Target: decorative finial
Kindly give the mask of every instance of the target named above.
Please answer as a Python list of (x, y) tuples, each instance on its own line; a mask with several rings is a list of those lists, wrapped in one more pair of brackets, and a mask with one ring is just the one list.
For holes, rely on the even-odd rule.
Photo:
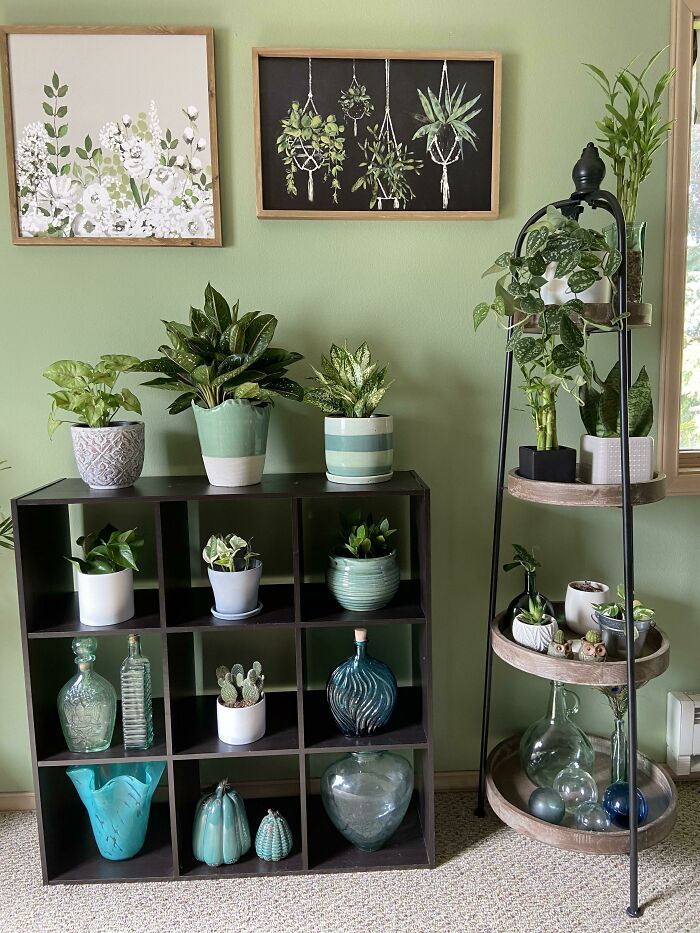
[(582, 151), (581, 156), (573, 168), (572, 175), (576, 193), (587, 194), (599, 189), (605, 176), (605, 166), (594, 143), (590, 142)]

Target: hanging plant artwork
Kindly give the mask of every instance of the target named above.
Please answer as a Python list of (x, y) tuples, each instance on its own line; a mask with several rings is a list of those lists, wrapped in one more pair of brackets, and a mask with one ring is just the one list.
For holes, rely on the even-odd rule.
[(312, 65), (309, 57), (308, 64), (308, 96), (303, 106), (297, 101), (293, 101), (286, 117), (280, 121), (282, 130), (277, 139), (277, 152), (281, 155), (285, 168), (286, 191), (291, 196), (297, 196), (296, 172), (307, 172), (307, 194), (309, 202), (314, 201), (314, 173), (322, 172), (324, 181), (330, 180), (333, 202), (337, 203), (340, 186), (339, 176), (346, 156), (345, 149), (344, 126), (339, 124), (334, 114), (323, 117), (318, 113), (313, 97), (312, 82)]
[(353, 122), (354, 136), (357, 137), (357, 123), (371, 114), (374, 110), (374, 105), (365, 85), (360, 85), (356, 76), (356, 64), (353, 59), (353, 71), (351, 83), (347, 89), (341, 92), (339, 104), (345, 117)]
[(414, 193), (406, 177), (409, 171), (419, 175), (423, 167), (423, 161), (415, 158), (406, 145), (398, 142), (395, 133), (390, 110), (390, 69), (389, 60), (385, 59), (385, 112), (381, 126), (368, 127), (368, 136), (360, 145), (364, 158), (360, 163), (361, 173), (352, 188), (353, 192), (361, 189), (370, 191), (370, 209), (376, 207), (382, 211), (384, 201), (392, 201), (394, 209), (405, 208), (406, 204), (414, 198)]
[(426, 136), (426, 151), (434, 162), (442, 167), (440, 186), (443, 211), (448, 208), (450, 196), (448, 173), (448, 166), (463, 158), (463, 142), (467, 142), (477, 151), (476, 134), (470, 123), (481, 112), (481, 108), (474, 109), (482, 94), (477, 95), (467, 102), (463, 102), (466, 83), (459, 86), (451, 94), (446, 59), (443, 64), (439, 91), (437, 97), (428, 86), (427, 96), (418, 89), (418, 96), (424, 112), (415, 116), (422, 125), (413, 135), (414, 140)]

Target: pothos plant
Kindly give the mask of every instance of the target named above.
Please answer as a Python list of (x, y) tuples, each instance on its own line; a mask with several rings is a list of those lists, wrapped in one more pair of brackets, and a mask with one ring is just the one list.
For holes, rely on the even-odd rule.
[[(298, 101), (293, 101), (286, 117), (280, 121), (282, 130), (276, 141), (277, 151), (282, 157), (285, 168), (286, 188), (288, 195), (297, 196), (296, 175), (297, 171), (302, 170), (309, 172), (310, 179), (313, 170), (323, 170), (324, 181), (330, 178), (333, 203), (337, 203), (340, 186), (340, 175), (346, 155), (345, 149), (344, 126), (339, 124), (334, 114), (323, 117), (317, 113), (303, 110)], [(309, 199), (312, 200), (312, 189), (310, 180), (309, 185)]]
[(411, 172), (419, 175), (423, 167), (423, 161), (414, 157), (405, 144), (399, 143), (376, 125), (367, 128), (367, 137), (359, 145), (364, 157), (359, 164), (361, 171), (351, 190), (355, 192), (361, 189), (370, 191), (370, 209), (375, 208), (385, 198), (394, 200), (397, 206), (403, 206), (415, 196), (406, 176)]
[(222, 535), (211, 535), (203, 550), (202, 555), (205, 562), (214, 570), (225, 572), (236, 572), (250, 569), (250, 561), (260, 556), (251, 549), (252, 537), (247, 541), (234, 534)]
[[(472, 312), (475, 331), (491, 313), (508, 332), (507, 350), (512, 351), (523, 378), (522, 386), (535, 428), (538, 451), (558, 449), (556, 402), (560, 389), (569, 393), (580, 406), (578, 390), (593, 375), (585, 350), (588, 323), (584, 304), (577, 296), (605, 276), (610, 278), (620, 265), (620, 252), (609, 249), (602, 234), (585, 228), (550, 205), (545, 216), (532, 226), (526, 240), (524, 255), (517, 256), (512, 252), (504, 252), (484, 274), (498, 273), (493, 303), (478, 303)], [(573, 297), (562, 305), (545, 305), (539, 291), (546, 282), (544, 274), (551, 263), (556, 278), (567, 277), (569, 289)], [(534, 336), (525, 330), (540, 330)]]

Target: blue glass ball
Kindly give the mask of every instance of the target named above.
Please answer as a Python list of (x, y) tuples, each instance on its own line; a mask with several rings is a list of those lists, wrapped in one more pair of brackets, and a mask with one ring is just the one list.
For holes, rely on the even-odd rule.
[(561, 823), (565, 814), (565, 804), (563, 799), (559, 793), (550, 787), (538, 787), (532, 793), (528, 801), (528, 809), (531, 814), (537, 818), (550, 823), (557, 824)]
[[(629, 828), (629, 786), (627, 782), (619, 781), (607, 786), (603, 796), (603, 806), (613, 823), (617, 826), (624, 828)], [(648, 804), (643, 792), (637, 788), (637, 803), (638, 825), (642, 824), (646, 819), (648, 814)]]

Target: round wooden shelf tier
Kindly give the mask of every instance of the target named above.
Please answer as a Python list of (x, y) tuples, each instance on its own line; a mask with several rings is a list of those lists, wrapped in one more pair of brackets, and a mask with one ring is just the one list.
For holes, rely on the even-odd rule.
[[(491, 622), (491, 639), (494, 652), (510, 666), (539, 677), (564, 683), (594, 686), (598, 687), (623, 685), (627, 683), (626, 660), (597, 662), (560, 659), (525, 647), (513, 641), (510, 625), (507, 621), (505, 613), (500, 613)], [(654, 627), (648, 633), (643, 654), (635, 662), (636, 683), (645, 683), (665, 672), (669, 664), (669, 641), (662, 631)], [(575, 639), (581, 636), (572, 635)]]
[[(520, 475), (516, 467), (508, 472), (507, 483), (508, 492), (516, 498), (526, 501), (562, 506), (579, 507), (622, 507), (622, 489), (620, 485), (597, 485), (580, 482), (564, 483), (530, 480)], [(630, 485), (632, 506), (644, 505), (662, 500), (665, 496), (666, 488), (666, 474), (656, 473), (652, 481)]]
[[(580, 831), (574, 826), (572, 816), (566, 814), (563, 824), (556, 825), (537, 819), (528, 812), (527, 802), (535, 786), (521, 768), (519, 757), (519, 736), (514, 736), (495, 746), (487, 761), (486, 790), (488, 801), (498, 817), (516, 831), (546, 844), (568, 850), (604, 855), (621, 854), (629, 852), (629, 831), (616, 829), (602, 833)], [(638, 754), (638, 786), (645, 795), (649, 806), (648, 819), (638, 830), (638, 845), (640, 850), (656, 845), (670, 834), (675, 822), (677, 799), (675, 785), (664, 770), (642, 754)], [(591, 740), (596, 753), (596, 760), (593, 772), (601, 795), (609, 781), (610, 760), (609, 756), (610, 742), (592, 735)]]
[[(594, 321), (605, 326), (606, 330), (601, 330), (589, 325), (589, 332), (596, 333), (608, 332), (607, 327), (611, 326), (611, 322), (617, 314), (617, 309), (610, 303), (587, 303), (585, 306), (586, 316), (589, 321)], [(652, 305), (648, 303), (629, 303), (627, 307), (628, 311), (627, 326), (631, 328), (650, 327), (652, 322)], [(526, 325), (524, 329), (526, 333), (541, 333), (541, 328)], [(572, 315), (572, 320), (576, 323), (580, 323), (579, 315)]]

